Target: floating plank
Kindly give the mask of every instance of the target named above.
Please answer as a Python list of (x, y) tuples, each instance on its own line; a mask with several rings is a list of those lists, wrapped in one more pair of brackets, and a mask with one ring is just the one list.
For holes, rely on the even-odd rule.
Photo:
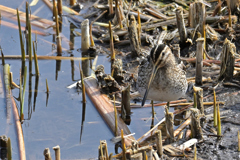
[[(98, 87), (97, 81), (95, 78), (91, 77), (88, 77), (84, 79), (85, 87), (86, 87), (86, 91), (92, 102), (98, 111), (109, 127), (114, 134), (115, 130), (115, 124), (114, 107), (112, 103), (109, 100), (107, 96), (107, 95), (100, 93), (100, 91)], [(121, 129), (123, 129), (124, 135), (132, 134), (131, 133), (129, 129), (122, 119), (118, 116), (118, 129), (117, 134), (120, 135), (121, 133)], [(125, 142), (126, 146), (130, 146), (131, 144), (131, 140), (135, 140), (133, 136), (129, 136), (131, 137), (125, 138)]]

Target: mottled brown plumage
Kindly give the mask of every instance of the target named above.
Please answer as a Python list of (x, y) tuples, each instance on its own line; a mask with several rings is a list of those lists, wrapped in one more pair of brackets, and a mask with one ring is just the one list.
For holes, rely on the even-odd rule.
[[(170, 102), (168, 101), (176, 100), (185, 95), (188, 86), (186, 77), (186, 73), (179, 67), (171, 50), (167, 45), (162, 44), (157, 47), (154, 47), (151, 51), (150, 57), (146, 60), (143, 61), (139, 67), (138, 74), (138, 90), (141, 95), (144, 96), (142, 106), (144, 105), (146, 99), (149, 99), (159, 101), (165, 101)], [(150, 83), (150, 79), (152, 79)]]

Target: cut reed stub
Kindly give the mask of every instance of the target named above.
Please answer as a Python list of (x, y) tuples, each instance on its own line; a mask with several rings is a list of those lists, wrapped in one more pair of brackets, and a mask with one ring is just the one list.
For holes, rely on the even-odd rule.
[(182, 7), (178, 7), (176, 10), (176, 17), (178, 30), (180, 38), (180, 42), (183, 44), (186, 43), (187, 39), (187, 34), (184, 21), (183, 13), (183, 9)]
[(195, 94), (196, 92), (196, 103), (197, 107), (202, 115), (204, 115), (204, 111), (203, 98), (203, 89), (199, 87), (194, 87), (196, 86), (193, 87)]
[(203, 60), (204, 44), (204, 38), (198, 38), (197, 41), (197, 46), (196, 61), (196, 71), (195, 84), (199, 86), (202, 86), (203, 82), (202, 81), (202, 74)]
[(190, 3), (189, 11), (189, 15), (190, 27), (195, 28), (198, 26), (198, 30), (201, 34), (201, 37), (204, 37), (205, 23), (206, 17), (205, 4), (204, 4), (201, 2), (195, 2), (191, 4)]
[(192, 108), (190, 109), (191, 113), (191, 129), (192, 137), (194, 138), (198, 138), (196, 139), (201, 140), (203, 139), (203, 135), (200, 123), (200, 116), (201, 118), (200, 111), (196, 108)]
[(235, 62), (236, 48), (235, 44), (230, 42), (230, 40), (226, 39), (225, 40), (223, 46), (223, 48), (221, 58), (221, 66), (219, 80), (220, 81), (224, 79), (224, 81), (231, 81), (233, 77), (234, 67)]
[(141, 54), (140, 42), (138, 34), (138, 29), (136, 23), (135, 17), (132, 15), (131, 14), (128, 30), (130, 43), (131, 49), (131, 53), (132, 57), (139, 57)]
[(174, 116), (172, 112), (168, 112), (168, 108), (166, 106), (165, 108), (165, 112), (166, 124), (167, 136), (166, 143), (169, 144), (174, 142), (174, 133), (173, 126), (174, 122), (173, 120), (174, 118), (173, 119)]
[(81, 50), (84, 52), (88, 50), (90, 46), (90, 41), (89, 43), (90, 38), (89, 29), (89, 20), (88, 19), (84, 20), (81, 24), (81, 35), (82, 33), (81, 38)]
[(54, 152), (55, 150), (55, 158), (56, 160), (60, 160), (61, 159), (60, 156), (60, 146), (58, 145), (54, 147), (53, 148)]
[(49, 148), (45, 148), (43, 152), (43, 154), (45, 158), (45, 160), (52, 160), (50, 152), (50, 149)]

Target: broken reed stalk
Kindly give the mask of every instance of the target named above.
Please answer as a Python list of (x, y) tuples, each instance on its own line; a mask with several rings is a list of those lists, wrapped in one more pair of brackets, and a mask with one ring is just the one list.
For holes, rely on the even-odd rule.
[(75, 5), (76, 1), (77, 0), (70, 0), (70, 4), (71, 6)]
[(99, 147), (98, 148), (98, 159), (103, 160), (109, 160), (108, 154), (107, 143), (105, 140), (101, 140), (100, 143)]
[(49, 148), (45, 148), (43, 152), (43, 154), (45, 158), (45, 160), (52, 160), (50, 152), (50, 149)]
[(178, 7), (176, 10), (176, 17), (178, 30), (180, 38), (180, 42), (183, 44), (185, 44), (187, 39), (187, 34), (184, 21), (183, 13), (183, 9), (182, 7)]
[(104, 15), (107, 11), (108, 10), (106, 10), (102, 12), (96, 19), (91, 22), (90, 27), (90, 31), (89, 29), (90, 35), (90, 39), (91, 45), (89, 46), (94, 47), (95, 46), (92, 34), (92, 26), (94, 22), (95, 22)]
[(110, 45), (111, 57), (111, 61), (112, 63), (115, 59), (115, 54), (114, 47), (113, 38), (113, 34), (110, 20), (109, 22), (109, 29), (110, 41)]
[(117, 111), (115, 101), (115, 94), (114, 96), (114, 109), (115, 123), (115, 129), (114, 133), (115, 137), (118, 136), (118, 124), (117, 115)]
[(136, 23), (135, 17), (132, 14), (130, 18), (128, 30), (130, 43), (131, 49), (131, 53), (132, 57), (136, 57), (140, 56), (141, 50), (140, 43), (141, 39), (140, 41), (138, 34), (139, 36), (138, 29)]
[(236, 48), (235, 44), (230, 41), (226, 38), (223, 45), (223, 48), (221, 56), (221, 64), (220, 75), (218, 79), (220, 80), (231, 81), (233, 77), (233, 76), (235, 61)]
[(240, 152), (240, 132), (238, 130), (238, 152)]
[(86, 19), (81, 23), (81, 49), (84, 53), (85, 52), (89, 49), (90, 45), (89, 41), (90, 37), (89, 32), (89, 21), (90, 20)]
[(173, 123), (174, 117), (173, 119), (173, 114), (172, 112), (168, 112), (168, 108), (166, 106), (165, 108), (165, 115), (166, 123), (167, 139), (167, 143), (169, 144), (174, 142), (174, 132), (173, 127), (174, 121)]
[(201, 140), (203, 139), (202, 130), (200, 124), (200, 116), (201, 118), (200, 111), (196, 108), (192, 108), (190, 109), (191, 113), (191, 130), (192, 138), (198, 138), (196, 139)]
[(86, 103), (86, 94), (84, 81), (84, 77), (83, 72), (80, 65), (80, 61), (79, 64), (79, 66), (81, 79), (82, 91), (82, 102), (85, 103)]
[(58, 14), (60, 16), (62, 16), (63, 11), (62, 10), (62, 0), (57, 0), (58, 4), (57, 2)]
[(121, 129), (121, 137), (122, 151), (122, 159), (125, 160), (126, 160), (126, 147), (124, 141), (123, 129)]
[(48, 82), (46, 78), (46, 92), (48, 95), (49, 91)]
[(204, 44), (204, 38), (199, 38), (195, 41), (197, 41), (197, 45), (196, 60), (196, 71), (195, 84), (201, 86), (202, 86), (203, 82), (202, 81), (202, 76), (203, 60)]
[(118, 23), (118, 24), (120, 27), (120, 29), (123, 29), (122, 21), (120, 9), (119, 4), (119, 0), (115, 0), (115, 13)]
[(113, 0), (108, 0), (109, 10), (109, 16), (113, 15), (114, 12), (113, 7)]
[(162, 138), (162, 135), (161, 130), (158, 130), (155, 132), (157, 141), (156, 140), (157, 146), (157, 150), (160, 157), (161, 158), (163, 154)]
[(54, 147), (53, 148), (54, 152), (55, 150), (55, 160), (60, 160), (61, 159), (60, 156), (60, 146), (58, 145)]
[(54, 17), (55, 17), (56, 31), (56, 35), (57, 37), (56, 36), (57, 44), (57, 53), (60, 54), (62, 53), (61, 38), (59, 34), (59, 28), (58, 15), (58, 11), (56, 6), (56, 4), (54, 8), (55, 12), (53, 13), (55, 13)]
[(201, 37), (204, 37), (205, 23), (206, 17), (205, 4), (204, 4), (201, 2), (195, 2), (190, 4), (189, 12), (190, 18), (190, 27), (192, 28), (196, 28), (199, 24), (198, 30), (201, 34)]
[(220, 112), (219, 105), (218, 103), (217, 112), (217, 124), (218, 126), (217, 131), (217, 135), (220, 136), (221, 136), (221, 123)]
[(194, 106), (193, 104), (194, 108), (197, 108), (197, 104), (196, 100), (197, 102), (196, 97), (196, 93), (194, 91)]
[(34, 55), (35, 69), (35, 73), (38, 77), (39, 75), (39, 71), (38, 60), (36, 52), (35, 44), (33, 40), (32, 44), (33, 42), (33, 49)]
[(12, 160), (12, 149), (11, 144), (11, 140), (8, 136), (7, 147), (7, 156), (8, 160)]
[(215, 88), (213, 88), (214, 104), (213, 102), (214, 108), (213, 113), (214, 117), (213, 115), (214, 123), (214, 127), (217, 127), (217, 105), (216, 107), (217, 104), (216, 99), (216, 95)]
[(204, 109), (203, 94), (203, 89), (199, 87), (194, 87), (196, 86), (193, 87), (195, 94), (196, 92), (196, 105), (202, 115), (204, 115)]
[(130, 100), (130, 85), (126, 87), (122, 92), (122, 99), (121, 106), (122, 104), (121, 115), (122, 119), (125, 121), (127, 117), (129, 117), (131, 113)]
[(19, 32), (20, 44), (21, 48), (22, 62), (25, 62), (25, 53), (23, 41), (22, 36), (21, 25), (20, 21), (19, 12), (17, 8), (17, 14), (18, 24)]
[(143, 156), (144, 154), (144, 158), (142, 159), (147, 160), (148, 160), (148, 157), (146, 152), (145, 150)]
[[(52, 0), (52, 5), (53, 17), (55, 17), (56, 20), (56, 1), (54, 0)], [(55, 21), (55, 23), (56, 23), (56, 22)]]
[(137, 27), (138, 31), (138, 36), (139, 44), (141, 47), (141, 20), (140, 15), (140, 11), (138, 8), (138, 29)]

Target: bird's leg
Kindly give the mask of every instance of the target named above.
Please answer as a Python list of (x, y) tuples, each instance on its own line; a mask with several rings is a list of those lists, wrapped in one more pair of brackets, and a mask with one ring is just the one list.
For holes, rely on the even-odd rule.
[(170, 102), (167, 102), (167, 107), (169, 110), (170, 106)]

